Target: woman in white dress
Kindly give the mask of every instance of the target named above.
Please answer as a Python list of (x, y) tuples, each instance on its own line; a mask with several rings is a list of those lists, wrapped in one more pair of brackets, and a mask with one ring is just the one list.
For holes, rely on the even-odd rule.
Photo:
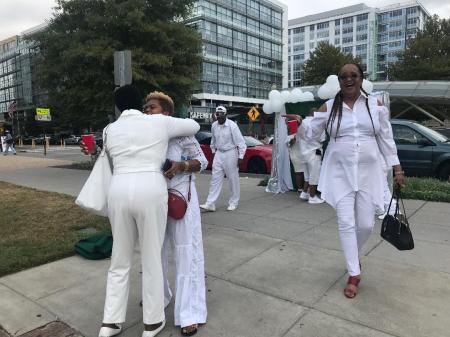
[[(300, 126), (306, 139), (319, 139), (324, 130), (330, 135), (330, 141), (325, 154), (321, 170), (318, 189), (322, 192), (321, 197), (329, 204), (336, 209), (340, 239), (346, 262), (349, 277), (343, 294), (350, 299), (357, 295), (357, 288), (361, 278), (360, 253), (363, 245), (368, 239), (373, 229), (376, 208), (384, 208), (383, 191), (385, 177), (380, 156), (384, 157), (386, 164), (393, 167), (395, 176), (395, 182), (403, 188), (405, 182), (403, 172), (400, 166), (389, 120), (389, 111), (374, 97), (369, 96), (362, 90), (363, 72), (360, 66), (355, 64), (346, 64), (341, 69), (339, 75), (340, 90), (334, 98), (326, 102), (314, 115), (313, 119), (308, 123)], [(300, 116), (290, 115), (287, 118), (294, 118), (302, 125), (302, 120)]]
[[(171, 168), (165, 172), (168, 187), (180, 191), (187, 201), (190, 190), (190, 199), (184, 218), (177, 220), (167, 217), (167, 225), (162, 254), (162, 260), (164, 279), (165, 305), (168, 305), (172, 297), (172, 293), (168, 279), (168, 246), (172, 245), (175, 268), (175, 296), (174, 317), (175, 325), (181, 327), (181, 334), (185, 336), (193, 336), (197, 331), (198, 325), (206, 323), (207, 313), (205, 291), (204, 259), (200, 210), (193, 172), (198, 172), (207, 168), (208, 162), (201, 149), (200, 145), (193, 135), (189, 137), (179, 137), (170, 140), (167, 154), (167, 158), (173, 162)], [(162, 92), (153, 92), (146, 96), (146, 103), (143, 111), (148, 114), (157, 114), (172, 115), (174, 108), (173, 100)]]
[(122, 113), (118, 120), (108, 126), (106, 144), (104, 144), (113, 163), (114, 170), (108, 196), (108, 216), (110, 220), (114, 242), (108, 275), (103, 323), (98, 337), (108, 337), (116, 335), (121, 332), (121, 325), (125, 320), (129, 289), (129, 278), (132, 257), (137, 239), (141, 248), (143, 313), (144, 331), (141, 337), (153, 337), (163, 329), (165, 324), (164, 307), (164, 291), (161, 253), (166, 228), (167, 210), (167, 184), (161, 169), (164, 162), (170, 138), (193, 135), (199, 130), (199, 126), (194, 120), (180, 119), (160, 115), (150, 116), (141, 113), (142, 101), (139, 92), (131, 84), (118, 89), (115, 93), (115, 103)]

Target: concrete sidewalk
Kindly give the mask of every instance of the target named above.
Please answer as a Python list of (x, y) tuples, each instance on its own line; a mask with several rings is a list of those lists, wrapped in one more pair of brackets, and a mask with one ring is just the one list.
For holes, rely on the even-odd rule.
[[(407, 200), (406, 205), (416, 244), (414, 251), (400, 252), (379, 238), (379, 222), (374, 233), (365, 247), (362, 262), (362, 280), (359, 293), (354, 300), (346, 299), (342, 292), (347, 278), (344, 261), (340, 248), (334, 211), (328, 205), (310, 205), (299, 200), (295, 193), (276, 195), (266, 193), (263, 187), (256, 186), (260, 179), (241, 178), (241, 202), (236, 212), (226, 212), (228, 189), (225, 185), (216, 213), (203, 213), (203, 229), (207, 278), (208, 323), (199, 329), (198, 336), (223, 337), (297, 337), (387, 337), (441, 337), (450, 336), (450, 224), (450, 204)], [(97, 337), (102, 317), (108, 261), (90, 261), (75, 256), (5, 277), (0, 279), (0, 324), (10, 336), (18, 336), (60, 319), (73, 329), (63, 336)], [(89, 172), (46, 167), (54, 162), (43, 159), (37, 165), (26, 164), (27, 157), (15, 156), (6, 159), (17, 161), (13, 169), (4, 164), (4, 159), (0, 157), (0, 180), (40, 189), (77, 195)], [(135, 266), (131, 273), (131, 282), (127, 321), (122, 337), (140, 336), (142, 332), (142, 312), (140, 306), (140, 273), (137, 255)], [(165, 310), (168, 322), (160, 337), (179, 336), (179, 329), (173, 327), (173, 303)], [(200, 174), (197, 183), (201, 203), (205, 199), (211, 175)]]

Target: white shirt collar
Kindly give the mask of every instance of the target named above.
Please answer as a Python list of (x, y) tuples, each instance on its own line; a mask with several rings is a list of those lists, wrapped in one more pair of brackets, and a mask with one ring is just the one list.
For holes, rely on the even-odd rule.
[(133, 115), (142, 115), (143, 113), (141, 111), (133, 109), (128, 109), (130, 110), (125, 110), (121, 113), (120, 117), (123, 117)]

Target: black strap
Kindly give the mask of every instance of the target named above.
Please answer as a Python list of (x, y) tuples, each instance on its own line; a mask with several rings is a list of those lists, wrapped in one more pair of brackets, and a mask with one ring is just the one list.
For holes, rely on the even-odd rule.
[(402, 196), (401, 195), (401, 187), (396, 184), (395, 183), (393, 190), (392, 196), (389, 205), (387, 212), (388, 215), (391, 208), (391, 205), (394, 198), (394, 196), (397, 200), (396, 207), (394, 214), (395, 218), (399, 213), (400, 209), (400, 204), (401, 202), (403, 214), (406, 225), (409, 227), (409, 223), (407, 219), (405, 208)]

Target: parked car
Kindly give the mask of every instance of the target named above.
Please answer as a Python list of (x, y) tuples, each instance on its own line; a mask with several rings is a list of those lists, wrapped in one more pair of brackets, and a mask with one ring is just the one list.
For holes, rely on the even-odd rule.
[(450, 128), (436, 128), (432, 129), (447, 137), (448, 138), (450, 138)]
[(64, 138), (65, 144), (68, 145), (78, 145), (78, 144), (82, 137), (74, 135), (70, 135), (69, 137)]
[(397, 146), (398, 156), (406, 175), (411, 176), (434, 176), (441, 179), (450, 180), (450, 139), (439, 133), (420, 124), (413, 121), (401, 120), (396, 120), (391, 120), (395, 142)]
[[(252, 173), (267, 174), (271, 172), (272, 150), (272, 145), (266, 145), (254, 138), (249, 136), (244, 136), (245, 141), (247, 148), (243, 162), (239, 167), (239, 171), (244, 172)], [(212, 153), (210, 146), (212, 136), (211, 132), (201, 131), (196, 134), (196, 138), (200, 143), (202, 150), (209, 162), (208, 169), (211, 169), (214, 155)]]

